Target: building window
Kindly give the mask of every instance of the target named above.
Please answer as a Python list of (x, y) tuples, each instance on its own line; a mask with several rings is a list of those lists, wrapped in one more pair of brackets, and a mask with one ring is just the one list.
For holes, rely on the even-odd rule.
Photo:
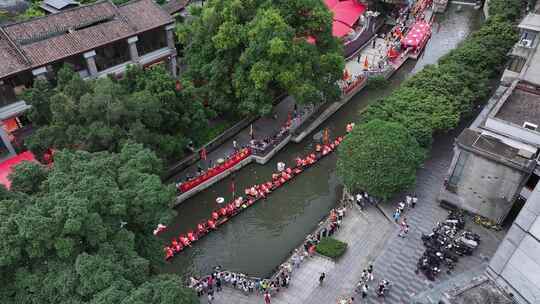
[(167, 43), (165, 30), (162, 28), (158, 28), (138, 35), (137, 48), (139, 55), (141, 56), (156, 50), (167, 47)]
[(512, 56), (508, 64), (508, 65), (507, 69), (514, 72), (520, 73), (526, 61), (526, 59), (522, 57), (516, 56)]
[(0, 107), (2, 107), (10, 104), (16, 102), (17, 98), (16, 98), (14, 90), (12, 86), (4, 84), (0, 84)]
[(469, 157), (469, 152), (461, 151), (456, 162), (456, 164), (450, 177), (448, 181), (447, 188), (450, 191), (455, 193), (457, 189), (458, 184), (461, 179), (463, 171)]
[(121, 40), (101, 48), (96, 49), (96, 55), (95, 60), (98, 71), (101, 71), (130, 61), (129, 48), (126, 40)]

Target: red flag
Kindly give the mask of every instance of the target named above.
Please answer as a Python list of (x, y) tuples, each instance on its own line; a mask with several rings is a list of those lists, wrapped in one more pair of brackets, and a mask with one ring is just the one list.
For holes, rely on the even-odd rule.
[(206, 160), (207, 158), (207, 152), (205, 148), (203, 147), (200, 151), (200, 157), (202, 160)]

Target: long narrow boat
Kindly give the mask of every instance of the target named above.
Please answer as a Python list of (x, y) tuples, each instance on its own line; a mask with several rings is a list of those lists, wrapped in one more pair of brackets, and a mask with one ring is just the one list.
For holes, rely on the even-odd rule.
[[(307, 169), (315, 164), (322, 159), (334, 152), (343, 140), (342, 136), (335, 139), (332, 143), (320, 146), (318, 144), (316, 150), (305, 157), (296, 159), (296, 166), (293, 168), (287, 168), (281, 172), (276, 172), (272, 174), (272, 181), (254, 185), (245, 189), (247, 199), (238, 198), (228, 203), (223, 207), (217, 210), (212, 211), (210, 219), (201, 221), (194, 230), (189, 231), (185, 234), (181, 234), (178, 239), (173, 239), (170, 245), (165, 247), (165, 259), (169, 260), (208, 234), (212, 231), (223, 225), (246, 209), (252, 206), (257, 202), (264, 199), (274, 191), (280, 188), (290, 181), (301, 174)], [(351, 126), (347, 126), (347, 131), (352, 130), (352, 123)]]

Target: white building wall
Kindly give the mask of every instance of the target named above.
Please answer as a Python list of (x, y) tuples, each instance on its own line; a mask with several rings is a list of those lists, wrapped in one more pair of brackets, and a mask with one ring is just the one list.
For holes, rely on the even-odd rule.
[(501, 244), (489, 264), (488, 273), (502, 286), (512, 293), (518, 303), (536, 304), (540, 302), (540, 182), (534, 190), (521, 211)]

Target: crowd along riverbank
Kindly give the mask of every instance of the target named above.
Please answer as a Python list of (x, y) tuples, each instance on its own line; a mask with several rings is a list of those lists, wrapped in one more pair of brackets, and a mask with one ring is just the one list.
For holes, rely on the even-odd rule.
[[(320, 220), (334, 205), (340, 195), (340, 184), (335, 175), (335, 155), (331, 155), (305, 172), (301, 178), (296, 179), (272, 194), (268, 199), (245, 211), (242, 215), (232, 219), (220, 229), (204, 238), (189, 250), (176, 257), (163, 271), (185, 274), (192, 273), (197, 275), (210, 272), (211, 266), (222, 265), (228, 270), (247, 273), (255, 276), (268, 277), (273, 269), (284, 260), (292, 249), (298, 245)], [(343, 132), (343, 126), (355, 118), (357, 114), (369, 104), (388, 94), (404, 80), (427, 64), (433, 64), (481, 24), (477, 12), (467, 8), (459, 13), (452, 5), (446, 14), (436, 16), (432, 37), (418, 61), (408, 60), (394, 75), (390, 80), (390, 86), (384, 90), (363, 90), (342, 107), (335, 115), (331, 115), (314, 130), (314, 135), (319, 135), (319, 131), (328, 129), (332, 137)], [(287, 145), (265, 165), (249, 164), (239, 171), (199, 193), (176, 208), (179, 214), (164, 235), (164, 242), (196, 226), (201, 219), (206, 218), (217, 206), (215, 197), (223, 197), (229, 200), (231, 196), (230, 186), (233, 177), (238, 188), (242, 189), (251, 184), (264, 182), (275, 170), (277, 161), (292, 165), (296, 157), (305, 154), (314, 149), (314, 143), (309, 135), (298, 145)], [(321, 108), (304, 126), (311, 124), (326, 108)], [(284, 115), (283, 124), (288, 120)], [(228, 144), (232, 148), (231, 140)]]

